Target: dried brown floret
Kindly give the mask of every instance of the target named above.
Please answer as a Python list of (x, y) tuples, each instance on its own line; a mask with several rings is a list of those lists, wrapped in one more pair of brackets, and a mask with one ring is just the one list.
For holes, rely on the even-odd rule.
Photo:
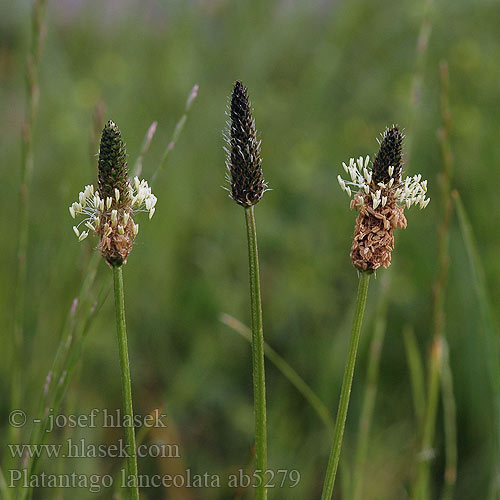
[(356, 220), (356, 224), (350, 256), (355, 267), (361, 271), (375, 271), (380, 267), (388, 268), (391, 262), (391, 254), (394, 248), (394, 239), (393, 230), (397, 228), (405, 228), (407, 224), (403, 211), (403, 207), (399, 206), (391, 195), (384, 207), (379, 207), (375, 211), (372, 207), (372, 198), (368, 195), (362, 196), (358, 193), (351, 202), (351, 208), (359, 208), (360, 211)]

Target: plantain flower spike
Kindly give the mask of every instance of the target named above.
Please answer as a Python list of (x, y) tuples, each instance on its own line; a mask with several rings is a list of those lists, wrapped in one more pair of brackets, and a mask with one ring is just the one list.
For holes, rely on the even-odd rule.
[(147, 182), (136, 177), (132, 181), (128, 177), (126, 150), (119, 128), (111, 119), (105, 126), (102, 133), (99, 152), (97, 189), (92, 185), (87, 185), (79, 194), (78, 201), (73, 203), (69, 208), (70, 215), (75, 219), (78, 215), (84, 217), (73, 229), (80, 242), (88, 237), (91, 232), (99, 236), (98, 248), (110, 266), (120, 266), (125, 263), (132, 249), (134, 240), (137, 235), (139, 226), (133, 221), (138, 212), (148, 212), (150, 220), (154, 213), (157, 200)]
[(230, 106), (230, 121), (228, 122), (229, 132), (226, 137), (228, 143), (226, 164), (227, 170), (226, 178), (229, 184), (229, 195), (235, 202), (244, 207), (249, 207), (258, 203), (267, 189), (267, 185), (263, 177), (261, 162), (261, 143), (257, 139), (255, 125), (247, 90), (240, 81), (236, 81), (233, 90)]
[(342, 189), (352, 198), (350, 207), (359, 209), (350, 256), (354, 266), (360, 271), (375, 271), (380, 267), (389, 268), (391, 261), (391, 255), (394, 248), (394, 239), (393, 230), (397, 228), (406, 228), (407, 222), (403, 210), (415, 205), (422, 209), (428, 205), (430, 198), (426, 197), (427, 189), (427, 180), (422, 180), (420, 174), (403, 178), (403, 157), (402, 148), (404, 136), (396, 125), (383, 132), (379, 150), (371, 166), (369, 156), (350, 159), (349, 164), (342, 163), (349, 180), (344, 180), (339, 174), (338, 181)]

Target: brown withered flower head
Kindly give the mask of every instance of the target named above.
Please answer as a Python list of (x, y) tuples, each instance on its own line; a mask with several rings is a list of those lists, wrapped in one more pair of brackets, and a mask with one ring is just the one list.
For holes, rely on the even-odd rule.
[[(126, 150), (119, 128), (114, 122), (108, 121), (103, 130), (100, 144), (98, 166), (98, 187), (96, 191), (93, 185), (87, 185), (79, 195), (79, 200), (69, 207), (70, 214), (74, 218), (78, 215), (86, 216), (73, 230), (80, 241), (84, 240), (91, 231), (99, 236), (99, 250), (110, 266), (120, 266), (126, 262), (128, 256), (132, 250), (134, 240), (139, 230), (139, 225), (135, 223), (133, 217), (139, 212), (149, 212), (149, 219), (154, 215), (157, 199), (145, 180), (140, 180), (136, 177), (131, 181), (128, 177)], [(80, 231), (79, 227), (84, 224), (87, 230)]]
[(230, 187), (228, 189), (231, 198), (243, 207), (249, 207), (258, 203), (267, 189), (267, 185), (263, 177), (261, 162), (261, 143), (257, 139), (255, 125), (247, 90), (240, 81), (236, 81), (234, 87), (231, 99), (228, 126), (229, 130), (225, 137), (229, 146), (226, 150), (227, 154), (226, 166), (228, 171), (226, 177)]
[(421, 181), (421, 174), (403, 179), (403, 155), (402, 148), (404, 136), (396, 125), (383, 132), (379, 150), (371, 166), (369, 156), (350, 159), (349, 164), (343, 163), (343, 167), (350, 180), (345, 180), (338, 176), (339, 186), (352, 198), (350, 207), (359, 209), (350, 256), (355, 267), (361, 271), (375, 271), (380, 267), (389, 267), (394, 246), (394, 229), (406, 227), (407, 223), (403, 209), (416, 205), (425, 209), (431, 198), (426, 198), (427, 180)]

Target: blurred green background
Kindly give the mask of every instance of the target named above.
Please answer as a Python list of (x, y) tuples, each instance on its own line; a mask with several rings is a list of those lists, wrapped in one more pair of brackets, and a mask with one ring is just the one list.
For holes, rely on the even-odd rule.
[[(124, 273), (135, 410), (142, 415), (161, 407), (169, 415), (166, 436), (149, 436), (180, 444), (181, 460), (141, 459), (140, 473), (207, 472), (224, 476), (251, 465), (253, 430), (251, 356), (248, 343), (218, 320), (223, 311), (249, 324), (247, 253), (243, 211), (222, 190), (225, 172), (222, 134), (228, 97), (235, 79), (241, 79), (249, 90), (262, 143), (263, 169), (271, 189), (256, 208), (260, 253), (266, 340), (294, 367), (335, 414), (346, 355), (357, 277), (348, 257), (355, 217), (336, 181), (343, 159), (377, 152), (377, 135), (394, 122), (405, 128), (412, 154), (405, 171), (428, 179), (431, 202), (426, 211), (408, 210), (408, 230), (398, 231), (391, 269), (379, 271), (370, 288), (341, 461), (344, 472), (352, 466), (374, 316), (385, 278), (390, 277), (386, 339), (382, 352), (379, 387), (368, 453), (363, 499), (407, 499), (416, 468), (419, 438), (402, 333), (404, 325), (412, 325), (426, 363), (432, 336), (432, 294), (439, 267), (436, 255), (438, 226), (443, 213), (438, 184), (443, 167), (437, 133), (441, 124), (439, 62), (446, 59), (450, 73), (451, 139), (455, 170), (453, 186), (461, 193), (475, 232), (490, 292), (500, 288), (498, 166), (500, 79), (497, 1), (437, 0), (428, 17), (432, 27), (427, 55), (421, 67), (422, 85), (415, 103), (410, 99), (417, 69), (417, 40), (426, 12), (425, 1), (230, 0), (56, 0), (48, 2), (46, 41), (40, 65), (40, 104), (34, 143), (35, 165), (31, 196), (23, 364), (23, 409), (32, 417), (58, 345), (67, 312), (77, 294), (96, 241), (76, 242), (67, 208), (85, 184), (96, 182), (96, 148), (93, 138), (95, 108), (105, 106), (101, 120), (113, 119), (120, 126), (133, 165), (148, 126), (156, 119), (159, 127), (144, 162), (143, 175), (148, 180), (158, 165), (194, 83), (200, 90), (179, 140), (153, 190), (159, 199), (155, 218), (139, 220), (141, 231)], [(451, 267), (445, 303), (457, 412), (459, 460), (456, 499), (487, 499), (492, 479), (493, 436), (492, 393), (485, 368), (485, 345), (471, 271), (455, 216), (450, 231)], [(6, 465), (16, 258), (21, 150), (20, 130), (26, 107), (25, 62), (30, 40), (30, 1), (2, 2), (0, 25), (1, 145), (0, 260), (3, 264), (0, 294), (3, 339), (0, 355), (2, 454)], [(312, 408), (272, 364), (267, 364), (269, 468), (299, 470), (302, 478), (297, 488), (270, 491), (270, 498), (293, 499), (319, 498), (331, 441), (329, 433)], [(90, 330), (81, 359), (61, 411), (85, 414), (93, 408), (121, 408), (120, 382), (112, 297), (108, 297)], [(144, 490), (144, 499), (228, 499), (253, 497), (223, 487), (216, 489)], [(43, 460), (40, 470), (106, 474), (119, 469), (118, 459), (75, 459), (62, 462)], [(437, 498), (443, 484), (444, 460), (442, 406), (440, 401), (431, 474), (432, 498)], [(116, 441), (121, 433), (99, 428), (71, 430), (70, 437), (96, 443)], [(57, 491), (36, 491), (34, 498), (112, 498), (108, 490), (93, 495), (86, 490)], [(101, 261), (91, 296), (110, 284), (111, 272)], [(48, 442), (61, 442), (68, 434), (53, 431)], [(500, 297), (492, 293), (493, 305), (498, 310)], [(20, 439), (26, 442), (30, 429), (27, 425)], [(346, 498), (337, 482), (337, 498)]]

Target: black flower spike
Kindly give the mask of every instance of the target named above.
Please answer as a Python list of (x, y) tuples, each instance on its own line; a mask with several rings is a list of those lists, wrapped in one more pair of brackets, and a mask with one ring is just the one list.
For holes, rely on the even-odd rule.
[[(103, 130), (100, 143), (98, 166), (98, 188), (100, 197), (105, 200), (110, 196), (118, 208), (127, 203), (129, 194), (128, 185), (128, 175), (126, 155), (126, 148), (121, 136), (120, 130), (114, 122), (110, 120), (106, 124)], [(116, 199), (116, 188), (119, 192), (119, 200)]]
[[(380, 148), (373, 163), (373, 176), (372, 180), (375, 185), (379, 183), (385, 183), (389, 182), (392, 176), (397, 181), (400, 177), (402, 166), (402, 144), (404, 136), (396, 124), (391, 128), (386, 130), (380, 143)], [(391, 176), (388, 169), (392, 166), (394, 170)]]
[(243, 207), (248, 207), (256, 204), (262, 198), (267, 186), (263, 178), (260, 153), (260, 143), (256, 138), (255, 122), (252, 116), (251, 107), (248, 97), (247, 90), (240, 81), (236, 81), (232, 95), (230, 111), (230, 130), (228, 158), (226, 163), (228, 170), (228, 179), (230, 183), (230, 197)]

